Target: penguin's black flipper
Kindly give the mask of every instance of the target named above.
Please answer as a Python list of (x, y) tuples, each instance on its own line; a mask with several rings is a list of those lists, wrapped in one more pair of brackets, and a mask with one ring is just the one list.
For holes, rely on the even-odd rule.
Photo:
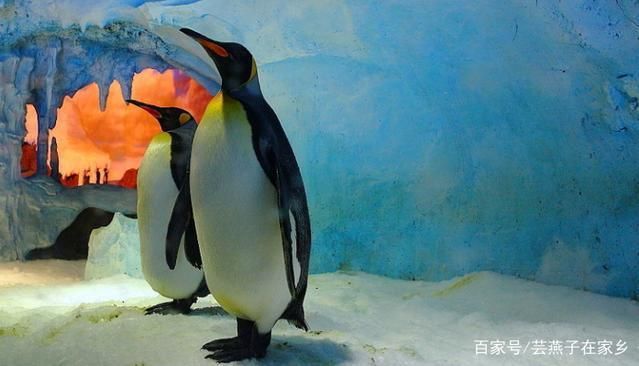
[(191, 210), (190, 218), (185, 234), (185, 254), (188, 261), (196, 268), (201, 269), (202, 267), (202, 260), (200, 252), (199, 247), (195, 225), (195, 221), (194, 221), (192, 212)]
[[(288, 286), (293, 298), (303, 298), (306, 288), (310, 247), (310, 222), (305, 193), (298, 166), (293, 155), (286, 154), (285, 148), (280, 157), (277, 156), (275, 150), (271, 149), (267, 156), (268, 165), (272, 170), (274, 177), (274, 183), (277, 193), (279, 216)], [(299, 265), (300, 277), (296, 284), (293, 262), (293, 254)]]
[(281, 231), (285, 265), (288, 287), (291, 295), (295, 298), (296, 290), (293, 262), (293, 248), (294, 244), (291, 234), (292, 229), (290, 217), (290, 202), (285, 180), (279, 169), (275, 168), (275, 184), (277, 193), (279, 213), (280, 231)]
[(171, 269), (175, 268), (179, 247), (184, 234), (185, 252), (187, 259), (194, 267), (201, 268), (202, 262), (199, 249), (193, 216), (190, 192), (189, 171), (192, 142), (197, 126), (194, 120), (192, 120), (179, 128), (169, 131), (171, 138), (171, 172), (176, 187), (181, 187), (173, 209), (169, 223), (167, 234), (166, 249), (166, 259), (167, 263)]
[[(189, 184), (188, 185), (188, 178), (180, 190), (175, 202), (167, 230), (166, 245), (166, 260), (169, 268), (174, 269), (176, 265), (177, 257), (182, 237), (184, 235), (192, 221), (192, 213)], [(193, 240), (192, 235), (191, 236), (191, 241)], [(197, 247), (197, 242), (194, 243)], [(187, 248), (184, 249), (188, 252)]]
[[(298, 170), (298, 174), (287, 175), (290, 165), (275, 164), (275, 184), (277, 193), (281, 234), (282, 238), (285, 266), (288, 286), (293, 299), (281, 317), (301, 329), (308, 330), (309, 328), (305, 320), (303, 305), (307, 285), (310, 245), (310, 221), (306, 204), (306, 197)], [(292, 260), (296, 260), (299, 265), (299, 280), (295, 283), (295, 269)]]

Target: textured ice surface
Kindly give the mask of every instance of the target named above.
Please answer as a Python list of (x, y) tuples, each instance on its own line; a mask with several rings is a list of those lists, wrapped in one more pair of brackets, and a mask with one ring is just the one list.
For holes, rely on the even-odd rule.
[[(243, 1), (207, 0), (179, 6), (167, 6), (172, 3), (116, 0), (95, 3), (73, 0), (40, 2), (15, 0), (4, 4), (22, 4), (22, 24), (5, 10), (0, 35), (3, 46), (18, 40), (24, 53), (1, 56), (0, 114), (0, 186), (10, 192), (0, 196), (0, 223), (15, 221), (23, 201), (13, 188), (16, 160), (5, 161), (20, 148), (24, 102), (32, 97), (41, 110), (44, 127), (56, 109), (46, 103), (88, 81), (122, 78), (141, 64), (186, 67), (197, 80), (214, 89), (216, 75), (208, 82), (204, 75), (214, 74), (199, 47), (175, 31), (186, 25), (216, 38), (243, 42), (256, 57), (264, 93), (280, 117), (298, 157), (309, 195), (314, 235), (312, 271), (355, 269), (399, 277), (438, 280), (479, 270), (489, 270), (621, 296), (636, 297), (639, 289), (639, 204), (637, 163), (639, 119), (639, 3), (630, 0), (520, 1), (481, 0), (452, 2), (411, 0), (396, 2), (322, 1)], [(0, 230), (0, 258), (19, 258), (22, 251), (45, 244), (48, 234), (33, 238), (16, 227)], [(106, 31), (101, 26), (121, 19)]]
[[(305, 309), (312, 332), (304, 333), (281, 321), (275, 328), (266, 360), (239, 363), (250, 365), (512, 365), (637, 365), (639, 361), (639, 307), (636, 302), (559, 287), (545, 285), (487, 272), (481, 272), (443, 282), (402, 281), (358, 273), (337, 273), (311, 276)], [(199, 347), (210, 339), (232, 336), (236, 327), (233, 319), (214, 310), (211, 296), (201, 300), (192, 315), (143, 316), (143, 307), (162, 301), (143, 280), (122, 277), (45, 286), (30, 285), (3, 287), (0, 277), (0, 351), (4, 365), (16, 366), (61, 364), (68, 365), (214, 365)], [(535, 340), (616, 341), (620, 339), (627, 343), (627, 350), (620, 356), (583, 355), (579, 349), (571, 356), (535, 355), (530, 345), (525, 355), (475, 356), (475, 340), (519, 340), (523, 347)], [(0, 264), (0, 272), (6, 267), (23, 266), (18, 263)]]
[[(48, 131), (55, 126), (58, 108), (64, 97), (93, 82), (99, 86), (101, 103), (103, 107), (112, 80), (118, 80), (124, 88), (123, 95), (129, 95), (133, 74), (145, 68), (153, 68), (161, 71), (169, 67), (183, 69), (202, 84), (212, 89), (217, 88), (216, 75), (210, 61), (205, 61), (201, 47), (194, 47), (187, 37), (174, 28), (166, 29), (157, 24), (153, 25), (137, 7), (143, 3), (139, 1), (108, 1), (95, 3), (74, 0), (56, 1), (17, 0), (5, 3), (0, 9), (0, 193), (0, 260), (22, 259), (30, 249), (52, 245), (60, 231), (70, 224), (77, 214), (86, 207), (95, 207), (111, 211), (135, 213), (135, 192), (111, 187), (80, 187), (76, 189), (64, 189), (42, 177), (47, 171)], [(25, 129), (25, 103), (34, 104), (38, 117), (38, 178), (26, 180), (20, 178), (20, 151)], [(181, 40), (193, 49), (189, 52), (183, 52), (179, 45)], [(162, 37), (171, 38), (171, 43), (164, 42)], [(157, 26), (158, 32), (150, 31)]]
[(120, 213), (116, 213), (112, 221), (109, 225), (93, 230), (89, 240), (89, 251), (86, 264), (85, 279), (98, 279), (121, 274), (142, 279), (140, 252), (139, 233), (138, 231), (137, 220), (126, 217)]
[(174, 13), (151, 3), (152, 14), (166, 23), (188, 24), (205, 33), (243, 42), (257, 58), (262, 89), (278, 114), (296, 151), (308, 190), (314, 236), (312, 271), (354, 269), (407, 278), (438, 280), (479, 270), (489, 270), (621, 296), (636, 297), (639, 292), (639, 202), (638, 187), (639, 77), (639, 4), (634, 1), (433, 1), (409, 0), (398, 2), (331, 1), (327, 2), (244, 2), (230, 6), (224, 1), (201, 1)]

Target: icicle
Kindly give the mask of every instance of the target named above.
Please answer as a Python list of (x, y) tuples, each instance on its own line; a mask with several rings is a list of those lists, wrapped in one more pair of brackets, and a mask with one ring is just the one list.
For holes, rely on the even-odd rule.
[(49, 129), (51, 129), (55, 128), (57, 120), (57, 110), (58, 108), (57, 103), (56, 105), (50, 106), (45, 116), (49, 127)]
[(48, 165), (47, 164), (47, 160), (49, 149), (48, 143), (49, 131), (48, 125), (50, 120), (47, 118), (47, 114), (44, 108), (40, 108), (36, 104), (36, 110), (38, 113), (38, 125), (37, 148), (37, 166), (36, 170), (38, 175), (43, 176), (47, 174)]
[(117, 81), (120, 85), (121, 91), (122, 96), (124, 100), (131, 99), (132, 91), (132, 79), (135, 72), (136, 65), (135, 62), (121, 62), (116, 64), (113, 70), (113, 79)]
[[(49, 116), (56, 113), (50, 113), (57, 108), (57, 105), (54, 105), (53, 100), (54, 96), (53, 94), (54, 82), (57, 70), (57, 60), (58, 47), (48, 47), (46, 51), (45, 60), (46, 64), (45, 85), (44, 84), (45, 92), (45, 96), (46, 110), (45, 114)], [(55, 118), (48, 117), (48, 128), (52, 128), (55, 127)]]
[[(11, 105), (16, 102), (12, 99), (16, 99), (20, 90), (18, 85), (15, 81), (16, 70), (18, 69), (19, 60), (16, 56), (0, 62), (0, 121), (8, 122), (9, 128), (7, 132), (12, 133), (16, 132), (17, 121), (19, 112), (21, 112), (22, 108), (12, 108)], [(0, 126), (0, 131), (4, 132), (4, 126)]]
[(48, 142), (49, 130), (54, 127), (56, 122), (58, 102), (60, 101), (60, 97), (56, 95), (55, 82), (57, 71), (57, 58), (61, 45), (59, 41), (54, 39), (48, 42), (46, 47), (43, 47), (42, 52), (37, 54), (35, 74), (30, 80), (35, 83), (35, 88), (39, 88), (44, 92), (36, 96), (36, 109), (38, 113), (37, 163), (37, 175), (47, 175), (47, 170)]
[(106, 108), (106, 104), (109, 93), (109, 83), (104, 81), (106, 79), (104, 79), (97, 82), (99, 90), (99, 102), (100, 112), (104, 112)]
[[(29, 97), (30, 96), (29, 85), (29, 79), (34, 68), (35, 64), (35, 59), (28, 57), (21, 57), (15, 75), (14, 86), (16, 90), (16, 97), (19, 97), (19, 102), (13, 102), (19, 105), (24, 105)], [(19, 113), (13, 121), (10, 121), (12, 130), (16, 132), (19, 136), (24, 136), (26, 133), (25, 122), (25, 116), (26, 110), (23, 108), (15, 108), (19, 110)], [(5, 102), (7, 99), (5, 96)]]
[(35, 64), (35, 60), (30, 57), (21, 57), (20, 59), (18, 68), (15, 74), (15, 85), (19, 92), (25, 95), (29, 94), (29, 78), (31, 74), (34, 69)]
[(132, 89), (132, 75), (130, 74), (128, 75), (120, 75), (116, 76), (116, 80), (119, 82), (121, 89), (122, 96), (124, 100), (131, 99)]
[(29, 95), (28, 84), (25, 84), (23, 78), (18, 78), (17, 73), (23, 69), (21, 59), (17, 57), (9, 57), (4, 60), (0, 61), (0, 138), (2, 142), (0, 145), (0, 179), (0, 191), (5, 187), (9, 186), (10, 182), (14, 182), (19, 179), (21, 170), (20, 165), (20, 147), (23, 141), (23, 137), (25, 133), (25, 115), (26, 111), (24, 105)]

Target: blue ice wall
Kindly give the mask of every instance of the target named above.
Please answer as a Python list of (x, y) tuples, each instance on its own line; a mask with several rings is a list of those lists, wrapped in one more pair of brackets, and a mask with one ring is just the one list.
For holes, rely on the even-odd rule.
[[(279, 115), (298, 156), (309, 195), (314, 232), (312, 271), (317, 272), (341, 269), (362, 270), (396, 277), (438, 280), (478, 270), (488, 270), (620, 296), (637, 297), (639, 292), (639, 120), (639, 6), (634, 0), (584, 0), (562, 1), (541, 0), (379, 1), (334, 0), (316, 1), (162, 1), (106, 0), (89, 12), (51, 12), (65, 26), (85, 17), (101, 25), (123, 13), (111, 9), (131, 5), (162, 25), (192, 27), (215, 38), (243, 42), (257, 58), (263, 91)], [(48, 9), (43, 6), (38, 14), (47, 17)], [(76, 0), (54, 2), (58, 7)], [(145, 18), (135, 12), (135, 21)]]
[(639, 281), (639, 149), (638, 140), (639, 54), (639, 6), (631, 1), (404, 1), (358, 1), (298, 2), (293, 5), (273, 1), (199, 2), (182, 15), (165, 14), (158, 18), (167, 23), (186, 23), (213, 36), (245, 42), (258, 60), (263, 90), (283, 121), (298, 155), (309, 192), (314, 233), (312, 268), (315, 272), (342, 269), (362, 270), (391, 276), (437, 280), (479, 270), (490, 270), (620, 296), (637, 297)]

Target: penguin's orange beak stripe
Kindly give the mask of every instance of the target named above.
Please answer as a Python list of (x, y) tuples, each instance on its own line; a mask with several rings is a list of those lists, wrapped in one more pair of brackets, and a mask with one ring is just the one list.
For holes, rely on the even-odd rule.
[(197, 41), (199, 43), (205, 48), (210, 50), (220, 57), (228, 57), (229, 53), (222, 47), (215, 43), (211, 41), (206, 39), (198, 38)]
[(143, 106), (140, 105), (139, 107), (143, 109), (156, 118), (156, 119), (161, 117), (161, 113), (154, 109), (149, 107)]

